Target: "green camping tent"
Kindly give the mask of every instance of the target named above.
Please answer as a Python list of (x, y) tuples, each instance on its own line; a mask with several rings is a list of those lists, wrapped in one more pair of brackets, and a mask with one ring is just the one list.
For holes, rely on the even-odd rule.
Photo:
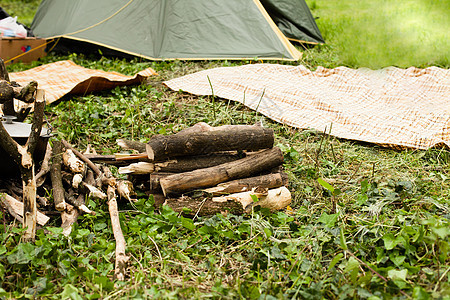
[[(316, 24), (304, 0), (182, 0), (43, 0), (40, 5), (31, 26), (33, 31), (38, 37), (47, 38), (61, 37), (61, 45), (65, 41), (80, 41), (148, 59), (247, 59), (252, 58), (298, 60), (302, 55), (291, 43), (288, 39), (311, 43), (319, 43), (323, 41)], [(87, 47), (87, 44), (77, 44), (77, 47)]]

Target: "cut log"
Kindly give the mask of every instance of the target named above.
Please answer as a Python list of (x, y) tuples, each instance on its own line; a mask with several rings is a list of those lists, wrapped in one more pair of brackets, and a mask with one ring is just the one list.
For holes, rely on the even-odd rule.
[(222, 183), (215, 187), (209, 188), (204, 190), (205, 192), (210, 193), (215, 196), (219, 195), (246, 192), (258, 187), (262, 188), (266, 188), (270, 189), (288, 185), (288, 179), (287, 174), (283, 173), (270, 173), (268, 174), (235, 180)]
[(236, 153), (216, 153), (209, 155), (204, 155), (180, 157), (164, 162), (140, 162), (131, 164), (125, 167), (119, 168), (119, 174), (149, 174), (155, 172), (169, 172), (178, 173), (192, 171), (197, 169), (201, 169), (219, 165), (225, 163), (238, 160), (242, 157)]
[(54, 141), (53, 146), (53, 153), (51, 162), (50, 173), (55, 209), (59, 211), (63, 211), (66, 209), (66, 205), (62, 180), (61, 166), (62, 162), (63, 148), (61, 142), (57, 141)]
[[(286, 208), (291, 202), (292, 197), (290, 192), (285, 186), (278, 188), (274, 189), (270, 189), (267, 193), (257, 193), (253, 191), (238, 193), (225, 196), (217, 197), (213, 197), (211, 201), (218, 202), (226, 202), (232, 200), (239, 201), (246, 211), (252, 210), (250, 209), (255, 206), (259, 206), (273, 210), (278, 210)], [(258, 202), (254, 202), (252, 195), (256, 196), (258, 198)]]
[(153, 161), (160, 161), (169, 158), (205, 154), (224, 151), (243, 150), (254, 151), (273, 147), (274, 139), (273, 130), (259, 126), (247, 125), (227, 125), (218, 127), (212, 127), (207, 131), (183, 133), (183, 131), (173, 135), (165, 136), (159, 135), (152, 137), (146, 146), (146, 151), (149, 159)]
[(163, 205), (167, 205), (175, 211), (181, 213), (186, 216), (190, 217), (199, 216), (211, 216), (221, 212), (222, 214), (231, 213), (237, 215), (241, 215), (244, 211), (242, 205), (237, 201), (233, 199), (228, 200), (224, 201), (213, 201), (212, 199), (208, 198), (203, 199), (203, 201), (197, 199), (193, 199), (189, 197), (183, 197), (179, 199), (166, 199)]
[(119, 145), (122, 149), (129, 150), (136, 150), (141, 153), (146, 151), (146, 144), (138, 141), (134, 141), (123, 139), (118, 139), (117, 141), (118, 147)]
[[(5, 193), (4, 193), (0, 195), (0, 199), (3, 205), (7, 208), (9, 213), (19, 221), (22, 222), (23, 218), (24, 204), (13, 197)], [(50, 219), (50, 218), (41, 212), (37, 211), (36, 221), (38, 225), (44, 226)]]
[(264, 150), (249, 157), (223, 164), (213, 167), (195, 170), (190, 172), (181, 173), (169, 176), (160, 180), (160, 184), (165, 196), (169, 195), (214, 186), (220, 183), (235, 179), (249, 177), (271, 169), (283, 163), (283, 155), (280, 149), (276, 147), (275, 148)]

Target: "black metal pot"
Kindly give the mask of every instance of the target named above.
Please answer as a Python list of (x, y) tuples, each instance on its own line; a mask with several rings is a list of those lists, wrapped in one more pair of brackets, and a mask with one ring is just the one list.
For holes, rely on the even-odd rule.
[[(3, 117), (5, 120), (1, 122), (9, 134), (17, 143), (21, 145), (25, 145), (31, 131), (31, 124), (24, 123), (20, 122), (14, 122), (8, 115)], [(13, 159), (4, 149), (0, 147), (0, 178), (14, 178), (20, 176), (20, 171), (19, 166), (15, 163)], [(51, 135), (51, 132), (45, 128), (43, 128), (39, 139), (36, 146), (33, 156), (35, 162), (36, 170), (38, 170), (43, 159), (44, 158), (48, 141)]]

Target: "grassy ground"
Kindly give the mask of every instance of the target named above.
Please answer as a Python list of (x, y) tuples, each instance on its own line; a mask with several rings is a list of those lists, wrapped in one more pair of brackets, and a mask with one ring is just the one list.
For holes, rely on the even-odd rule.
[[(19, 243), (20, 226), (12, 222), (0, 221), (0, 298), (126, 298), (158, 298), (333, 299), (450, 298), (449, 228), (450, 208), (450, 152), (446, 149), (396, 151), (372, 145), (337, 139), (312, 131), (297, 130), (265, 119), (265, 124), (275, 130), (277, 143), (283, 149), (294, 199), (291, 210), (274, 213), (258, 211), (246, 216), (218, 215), (211, 218), (186, 219), (166, 209), (158, 213), (154, 212), (151, 198), (144, 197), (134, 206), (124, 203), (120, 205), (122, 225), (130, 257), (129, 276), (127, 282), (113, 282), (114, 243), (106, 205), (89, 199), (88, 205), (99, 213), (95, 216), (83, 215), (69, 238), (61, 237), (59, 218), (53, 218), (49, 234), (39, 229), (36, 245)], [(132, 74), (151, 65), (160, 75), (147, 85), (118, 88), (108, 92), (65, 100), (47, 108), (47, 114), (58, 134), (83, 150), (90, 143), (104, 153), (116, 152), (115, 138), (129, 138), (145, 141), (153, 134), (175, 132), (201, 121), (214, 125), (243, 123), (252, 124), (256, 119), (255, 113), (238, 104), (187, 95), (169, 91), (157, 82), (230, 62), (144, 62), (70, 55), (66, 56), (48, 56), (41, 62), (28, 66), (19, 64), (8, 66), (9, 71), (25, 69), (37, 64), (69, 58), (83, 66)], [(423, 54), (397, 57), (403, 46), (392, 43), (392, 50), (372, 52), (361, 46), (365, 44), (377, 45), (377, 38), (361, 35), (362, 23), (382, 24), (396, 14), (401, 17), (409, 10), (418, 14), (417, 5), (427, 5), (425, 1), (404, 1), (405, 6), (395, 7), (393, 1), (372, 2), (368, 1), (322, 1), (308, 1), (328, 44), (307, 51), (303, 63), (312, 68), (319, 66), (334, 67), (343, 64), (355, 67), (367, 66), (378, 67), (392, 64), (400, 66), (438, 64), (448, 67), (448, 62), (442, 61), (441, 44), (436, 44), (436, 51), (428, 50)], [(12, 14), (23, 15), (30, 23), (30, 14), (38, 1), (6, 1), (3, 7)], [(439, 12), (447, 3), (443, 1), (433, 1), (433, 12)], [(350, 36), (358, 36), (362, 45), (350, 49)], [(390, 10), (380, 18), (372, 11), (389, 6)], [(318, 178), (324, 178), (334, 188), (332, 192), (319, 183)], [(391, 38), (395, 33), (390, 31), (385, 40)], [(372, 34), (382, 34), (381, 29)]]

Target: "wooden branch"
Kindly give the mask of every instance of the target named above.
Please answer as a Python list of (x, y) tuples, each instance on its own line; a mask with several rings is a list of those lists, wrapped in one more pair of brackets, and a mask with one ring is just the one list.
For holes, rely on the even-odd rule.
[(67, 201), (68, 202), (78, 209), (78, 210), (88, 214), (95, 215), (96, 215), (96, 213), (88, 208), (85, 204), (85, 196), (84, 194), (81, 194), (77, 195), (66, 195)]
[(270, 189), (280, 187), (284, 185), (285, 187), (288, 183), (288, 179), (287, 174), (283, 173), (270, 173), (268, 174), (235, 180), (222, 183), (215, 187), (209, 188), (204, 190), (205, 192), (210, 193), (215, 196), (219, 195), (246, 192), (258, 187), (262, 188), (266, 188)]
[(36, 175), (36, 182), (38, 187), (42, 186), (45, 180), (45, 175), (49, 172), (50, 168), (50, 167), (49, 163), (52, 156), (52, 148), (48, 142), (47, 145), (45, 155), (43, 161), (42, 161), (40, 170)]
[[(245, 192), (233, 194), (225, 196), (217, 197), (213, 197), (212, 200), (218, 202), (233, 200), (237, 201), (242, 204), (242, 205), (247, 212), (252, 210), (250, 209), (255, 206), (259, 206), (273, 210), (278, 210), (286, 208), (291, 202), (292, 197), (290, 192), (285, 186), (269, 190), (264, 193), (258, 193), (254, 191)], [(260, 200), (256, 202), (253, 201), (252, 195), (256, 196)]]
[(221, 212), (223, 214), (230, 213), (237, 215), (241, 215), (244, 211), (241, 203), (233, 199), (225, 201), (214, 201), (209, 198), (202, 199), (204, 200), (193, 199), (189, 197), (183, 197), (178, 199), (166, 199), (163, 205), (166, 205), (170, 207), (176, 212), (183, 213), (183, 215), (190, 217), (199, 216), (211, 216)]
[(246, 158), (223, 164), (213, 167), (195, 170), (190, 172), (181, 173), (166, 177), (160, 180), (160, 184), (164, 194), (167, 195), (186, 192), (192, 190), (215, 186), (216, 185), (223, 182), (235, 179), (249, 177), (282, 164), (283, 160), (283, 155), (280, 149), (276, 147), (274, 148), (265, 150)]
[(35, 165), (32, 157), (38, 141), (40, 137), (42, 128), (45, 103), (44, 92), (42, 89), (37, 89), (36, 96), (34, 103), (34, 109), (33, 120), (30, 134), (24, 148), (19, 145), (19, 152), (21, 149), (21, 162), (20, 167), (23, 186), (23, 198), (24, 210), (23, 227), (27, 228), (23, 236), (24, 241), (34, 241), (35, 237), (37, 212), (36, 201), (37, 188), (35, 176)]
[(228, 125), (217, 127), (210, 127), (209, 131), (183, 133), (183, 131), (174, 135), (166, 136), (159, 135), (152, 137), (146, 146), (146, 151), (149, 159), (153, 161), (158, 161), (174, 157), (195, 155), (234, 150), (245, 150), (254, 151), (273, 147), (274, 139), (273, 130), (259, 126), (239, 125)]
[[(4, 193), (0, 195), (0, 199), (1, 201), (5, 206), (8, 210), (9, 213), (18, 220), (18, 221), (23, 222), (23, 213), (24, 209), (23, 208), (24, 204), (13, 197), (5, 193)], [(36, 221), (39, 225), (44, 226), (50, 219), (50, 218), (41, 212), (37, 211), (37, 214)]]
[(115, 192), (115, 188), (109, 185), (107, 191), (108, 199), (108, 203), (111, 221), (114, 237), (116, 241), (116, 256), (114, 277), (117, 279), (122, 281), (125, 280), (126, 270), (127, 265), (129, 258), (126, 254), (126, 243), (120, 226), (120, 222)]
[(64, 189), (62, 181), (62, 174), (61, 169), (63, 150), (62, 143), (59, 141), (54, 141), (53, 146), (53, 153), (51, 162), (50, 173), (55, 209), (59, 211), (64, 211), (66, 208)]
[(27, 141), (27, 151), (32, 154), (33, 154), (37, 144), (38, 139), (40, 139), (42, 129), (44, 112), (45, 104), (45, 93), (43, 89), (37, 89), (36, 94), (34, 105), (34, 109), (32, 125), (30, 135)]

